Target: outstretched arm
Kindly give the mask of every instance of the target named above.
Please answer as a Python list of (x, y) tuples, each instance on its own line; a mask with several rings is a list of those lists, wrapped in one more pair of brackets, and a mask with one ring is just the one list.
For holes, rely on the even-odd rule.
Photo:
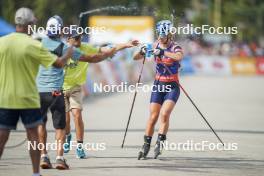
[(119, 44), (112, 48), (108, 49), (102, 48), (100, 49), (100, 53), (91, 55), (85, 55), (80, 58), (80, 61), (85, 62), (96, 63), (104, 60), (108, 58), (109, 57), (111, 57), (117, 52), (124, 49), (134, 47), (132, 46), (137, 46), (139, 42), (137, 41), (139, 40), (133, 40), (129, 42), (124, 44)]
[(108, 57), (112, 57), (116, 52), (116, 49), (114, 48), (110, 49), (109, 50), (102, 53), (100, 53), (89, 55), (85, 55), (81, 56), (80, 61), (84, 62), (95, 63), (100, 62), (108, 58)]
[(117, 52), (124, 49), (133, 47), (138, 45), (139, 43), (139, 41), (137, 40), (131, 40), (133, 41), (129, 41), (128, 43), (123, 44), (119, 44), (115, 46), (115, 48)]
[[(130, 48), (138, 45), (139, 43), (139, 41), (137, 40), (134, 40), (130, 41), (126, 43), (122, 44), (118, 44), (113, 47), (116, 51), (117, 52), (127, 48)], [(102, 47), (101, 49), (100, 47), (100, 52), (105, 52), (109, 50), (110, 49), (106, 47)]]

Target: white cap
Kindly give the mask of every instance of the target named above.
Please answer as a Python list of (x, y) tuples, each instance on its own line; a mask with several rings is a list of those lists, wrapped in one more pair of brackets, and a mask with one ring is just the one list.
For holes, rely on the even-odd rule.
[(60, 16), (56, 15), (52, 16), (54, 17), (49, 18), (49, 20), (47, 22), (46, 29), (48, 33), (46, 34), (49, 36), (57, 36), (55, 35), (59, 34), (60, 31), (63, 27), (63, 22)]
[(32, 10), (28, 8), (22, 7), (23, 8), (19, 8), (16, 12), (15, 17), (15, 24), (24, 25), (28, 24), (33, 23), (37, 20), (36, 19)]

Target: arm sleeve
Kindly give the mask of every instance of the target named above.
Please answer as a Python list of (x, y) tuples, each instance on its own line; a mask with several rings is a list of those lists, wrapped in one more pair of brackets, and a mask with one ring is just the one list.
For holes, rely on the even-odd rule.
[(50, 66), (56, 61), (57, 57), (57, 56), (51, 53), (39, 43), (40, 44), (36, 44), (30, 45), (27, 47), (27, 53), (28, 57), (32, 59), (33, 61), (42, 65), (45, 67), (49, 67)]

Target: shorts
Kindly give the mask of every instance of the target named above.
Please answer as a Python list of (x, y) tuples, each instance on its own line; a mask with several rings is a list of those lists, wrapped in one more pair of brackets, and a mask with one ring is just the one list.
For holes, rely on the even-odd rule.
[[(176, 82), (168, 83), (166, 83), (160, 82), (156, 80), (155, 79), (153, 86), (152, 92), (151, 94), (151, 98), (150, 102), (153, 103), (157, 103), (161, 105), (163, 104), (165, 100), (171, 100), (175, 102), (176, 103), (179, 97), (180, 93), (180, 89)], [(161, 89), (162, 86), (170, 86), (170, 89)], [(159, 86), (161, 87), (158, 87)]]
[(68, 90), (64, 91), (65, 107), (66, 112), (72, 111), (70, 110), (72, 109), (78, 109), (82, 110), (82, 103), (83, 105), (82, 98), (83, 98), (82, 87), (80, 86), (76, 86)]
[(50, 92), (42, 92), (41, 91), (40, 96), (41, 110), (40, 108), (42, 118), (45, 123), (47, 122), (47, 117), (48, 109), (50, 109), (52, 115), (53, 125), (55, 129), (64, 129), (66, 125), (66, 118), (65, 109), (64, 96), (62, 92), (61, 95), (55, 96)]
[(24, 123), (25, 128), (34, 128), (43, 123), (41, 116), (40, 109), (6, 109), (0, 108), (0, 129), (4, 129), (11, 130), (16, 129), (17, 124), (19, 120), (19, 118), (21, 118), (23, 125)]

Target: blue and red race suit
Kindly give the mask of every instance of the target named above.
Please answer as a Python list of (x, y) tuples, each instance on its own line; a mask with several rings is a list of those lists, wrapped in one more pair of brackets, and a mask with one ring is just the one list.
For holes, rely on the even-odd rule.
[[(165, 100), (171, 100), (175, 102), (176, 103), (179, 97), (180, 93), (180, 89), (176, 81), (178, 81), (178, 71), (180, 67), (180, 62), (173, 59), (165, 56), (164, 55), (160, 57), (155, 56), (156, 68), (156, 72), (155, 79), (150, 102), (153, 103), (157, 103), (162, 105)], [(175, 42), (171, 42), (168, 47), (163, 50), (166, 52), (176, 53), (179, 52), (183, 52), (181, 47), (176, 43)], [(164, 91), (164, 89), (163, 89), (157, 88), (161, 86), (165, 86), (167, 85), (171, 85), (171, 89)], [(154, 48), (160, 48), (160, 44), (156, 43), (155, 45), (154, 43)]]

